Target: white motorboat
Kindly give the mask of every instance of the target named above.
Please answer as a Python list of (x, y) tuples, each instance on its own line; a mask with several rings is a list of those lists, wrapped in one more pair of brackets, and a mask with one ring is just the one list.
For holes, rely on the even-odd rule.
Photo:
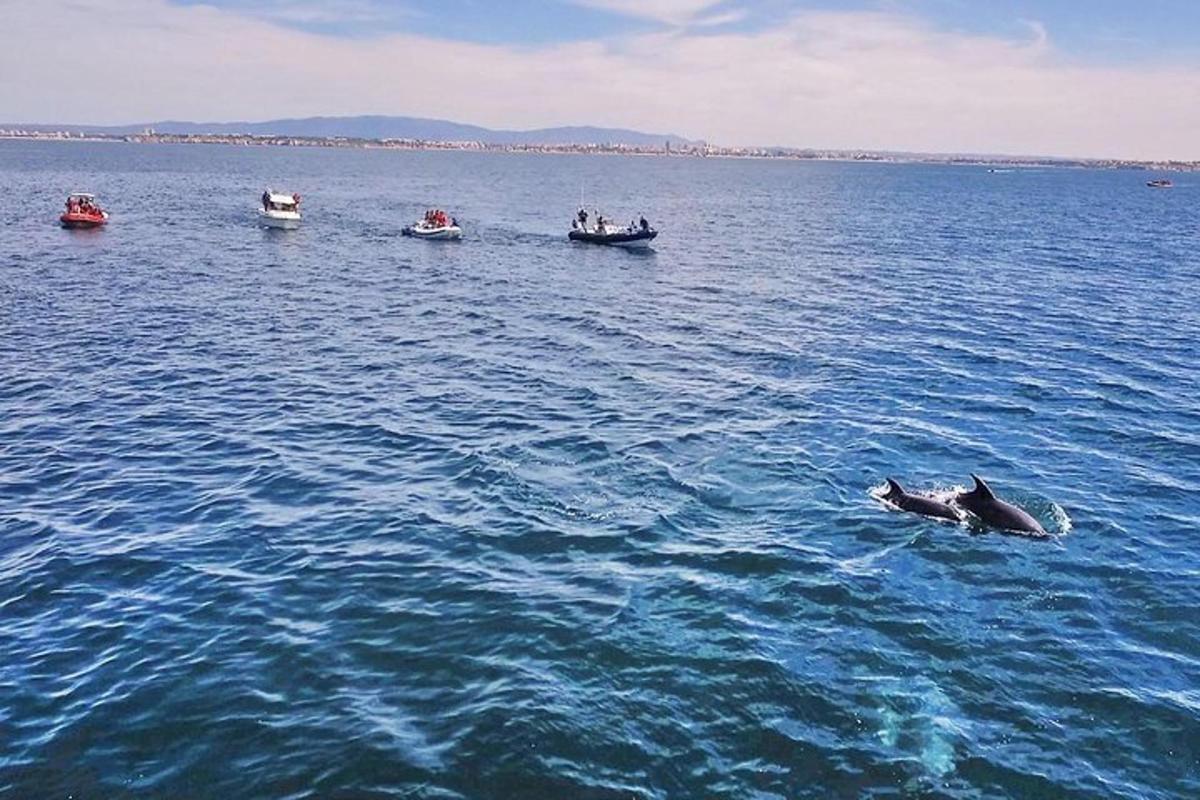
[(260, 221), (266, 227), (280, 229), (295, 229), (299, 227), (302, 218), (299, 209), (301, 198), (299, 194), (276, 193), (269, 189), (262, 194), (262, 207), (259, 211)]
[(424, 219), (402, 229), (402, 235), (417, 238), (436, 240), (461, 240), (462, 232), (456, 219), (439, 210), (426, 212)]

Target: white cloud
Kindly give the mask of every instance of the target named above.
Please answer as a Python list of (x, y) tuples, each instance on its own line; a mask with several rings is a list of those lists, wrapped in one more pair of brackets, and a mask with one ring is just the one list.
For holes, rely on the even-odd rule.
[[(1070, 63), (1054, 50), (1051, 37), (1000, 38), (939, 32), (910, 17), (887, 13), (799, 13), (767, 31), (752, 33), (666, 31), (618, 39), (531, 47), (479, 45), (400, 34), (355, 40), (314, 35), (203, 6), (178, 7), (161, 0), (49, 0), (33, 3), (0, 2), (0, 121), (120, 123), (172, 118), (219, 120), (369, 113), (411, 114), (508, 127), (578, 124), (619, 125), (728, 143), (966, 152), (1200, 158), (1200, 70), (1194, 65), (1095, 66)], [(674, 8), (701, 14), (706, 3), (680, 1)]]
[(405, 8), (388, 12), (377, 4), (356, 0), (340, 0), (336, 3), (318, 0), (261, 0), (244, 11), (250, 15), (293, 25), (330, 25), (349, 24), (358, 25), (385, 22), (398, 14), (407, 15), (413, 13)]
[(739, 22), (747, 18), (748, 14), (745, 10), (730, 10), (732, 11), (719, 12), (702, 16), (698, 16), (691, 20), (691, 25), (699, 27), (714, 27), (732, 24)]
[(605, 10), (620, 14), (679, 25), (685, 24), (691, 21), (701, 13), (719, 4), (722, 0), (574, 0), (576, 4)]
[(1033, 38), (1034, 42), (1039, 46), (1045, 46), (1049, 44), (1049, 35), (1045, 25), (1040, 21), (1029, 19), (1021, 19), (1020, 22), (1028, 28)]

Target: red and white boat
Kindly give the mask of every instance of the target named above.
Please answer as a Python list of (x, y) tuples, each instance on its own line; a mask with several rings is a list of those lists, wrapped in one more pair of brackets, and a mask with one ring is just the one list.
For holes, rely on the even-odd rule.
[(87, 193), (73, 193), (68, 196), (66, 203), (66, 209), (60, 217), (60, 222), (64, 228), (73, 229), (89, 229), (101, 227), (107, 223), (109, 216), (100, 206), (97, 201), (95, 195)]

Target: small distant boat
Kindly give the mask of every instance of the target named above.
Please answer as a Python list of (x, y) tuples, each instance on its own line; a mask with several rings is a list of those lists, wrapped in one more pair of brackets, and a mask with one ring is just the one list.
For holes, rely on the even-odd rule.
[(634, 249), (647, 249), (659, 233), (650, 226), (643, 216), (639, 223), (626, 226), (616, 226), (605, 220), (602, 215), (597, 214), (595, 226), (588, 227), (588, 214), (582, 208), (572, 223), (572, 230), (567, 234), (570, 241)]
[(262, 207), (259, 211), (260, 221), (265, 227), (291, 230), (299, 227), (302, 218), (299, 208), (302, 199), (299, 194), (278, 193), (268, 189), (263, 194), (261, 199)]
[(455, 218), (451, 217), (441, 210), (429, 210), (423, 219), (402, 229), (402, 235), (417, 238), (436, 240), (461, 240), (462, 232)]
[(1161, 189), (1172, 188), (1174, 183), (1167, 179), (1156, 179), (1154, 180), (1147, 181), (1146, 185), (1151, 188)]
[(110, 217), (100, 206), (95, 195), (88, 193), (77, 193), (69, 194), (66, 203), (66, 209), (60, 217), (61, 226), (68, 229), (94, 229), (105, 225)]

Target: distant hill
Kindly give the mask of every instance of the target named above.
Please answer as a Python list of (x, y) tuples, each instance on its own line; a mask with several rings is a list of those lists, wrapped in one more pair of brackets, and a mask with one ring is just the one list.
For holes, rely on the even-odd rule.
[(430, 141), (476, 141), (499, 145), (578, 145), (601, 144), (647, 147), (661, 146), (668, 141), (674, 146), (697, 144), (674, 134), (651, 134), (630, 130), (583, 126), (523, 130), (497, 130), (443, 120), (390, 116), (355, 116), (351, 117), (318, 117), (251, 122), (203, 123), (175, 121), (165, 121), (118, 126), (23, 124), (0, 123), (0, 129), (18, 129), (30, 131), (127, 135), (140, 133), (150, 128), (158, 133), (192, 135), (202, 134), (283, 136), (364, 139), (414, 139)]

